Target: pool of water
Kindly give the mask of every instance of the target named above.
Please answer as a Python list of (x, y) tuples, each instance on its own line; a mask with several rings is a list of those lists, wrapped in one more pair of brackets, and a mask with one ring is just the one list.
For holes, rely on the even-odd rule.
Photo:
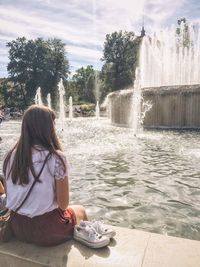
[[(200, 240), (200, 133), (194, 132), (144, 131), (135, 138), (131, 129), (111, 126), (107, 119), (81, 118), (72, 120), (66, 120), (64, 132), (57, 130), (63, 144), (64, 149), (70, 163), (70, 186), (71, 204), (81, 204), (85, 206), (91, 218), (102, 219), (106, 222), (114, 225), (140, 229), (153, 232)], [(0, 124), (0, 135), (3, 139), (0, 143), (0, 173), (2, 166), (2, 161), (5, 154), (18, 137), (20, 132), (21, 121), (8, 121)]]

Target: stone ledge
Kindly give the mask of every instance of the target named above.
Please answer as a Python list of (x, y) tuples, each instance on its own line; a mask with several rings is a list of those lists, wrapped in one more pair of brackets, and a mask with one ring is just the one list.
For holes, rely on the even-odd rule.
[(142, 88), (142, 91), (143, 95), (149, 95), (172, 94), (184, 94), (199, 93), (200, 91), (200, 85), (198, 84), (194, 84), (190, 85), (178, 85), (160, 86), (146, 87)]
[(24, 243), (14, 240), (8, 243), (0, 243), (0, 267), (34, 267), (41, 266), (45, 267), (49, 266), (54, 267), (119, 267), (186, 267), (200, 267), (200, 242), (198, 241), (184, 239), (156, 234), (124, 228), (115, 227), (117, 234), (115, 238), (110, 243), (109, 247), (101, 249), (90, 249), (73, 240), (67, 242), (59, 246), (46, 248)]

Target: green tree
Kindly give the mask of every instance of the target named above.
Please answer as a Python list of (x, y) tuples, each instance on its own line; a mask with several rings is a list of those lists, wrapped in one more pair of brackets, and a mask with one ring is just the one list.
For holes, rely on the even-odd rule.
[(0, 105), (5, 105), (9, 107), (13, 106), (25, 109), (23, 95), (21, 92), (21, 88), (19, 88), (19, 84), (15, 84), (11, 81), (8, 79), (3, 79), (0, 83)]
[(4, 105), (5, 105), (5, 84), (4, 86), (6, 79), (4, 78), (0, 78), (0, 107)]
[(78, 101), (83, 101), (93, 103), (95, 103), (95, 71), (91, 65), (88, 65), (86, 68), (82, 67), (76, 71), (72, 78), (71, 85), (75, 89), (78, 96)]
[(111, 63), (107, 63), (103, 65), (100, 73), (101, 85), (100, 89), (101, 93), (101, 101), (103, 101), (103, 100), (108, 93), (112, 91), (116, 90), (115, 87), (115, 76), (114, 65)]
[(69, 65), (68, 61), (66, 57), (65, 48), (65, 44), (58, 39), (49, 39), (45, 41), (41, 38), (34, 40), (28, 40), (24, 37), (11, 41), (6, 45), (9, 49), (9, 57), (10, 61), (8, 64), (7, 68), (9, 75), (9, 79), (14, 83), (14, 87), (23, 100), (25, 106), (26, 106), (33, 102), (33, 99), (36, 92), (36, 89), (40, 86), (42, 90), (42, 95), (46, 97), (47, 93), (51, 93), (52, 97), (52, 100), (55, 106), (57, 92), (56, 87), (61, 75), (67, 76), (69, 72)]
[(101, 75), (103, 82), (103, 92), (108, 91), (106, 92), (122, 89), (130, 86), (133, 84), (135, 72), (135, 69), (138, 64), (138, 53), (141, 40), (141, 37), (136, 37), (134, 33), (125, 31), (118, 31), (120, 32), (115, 32), (111, 34), (106, 34), (106, 39), (104, 43), (103, 57), (102, 59), (105, 63), (102, 68)]

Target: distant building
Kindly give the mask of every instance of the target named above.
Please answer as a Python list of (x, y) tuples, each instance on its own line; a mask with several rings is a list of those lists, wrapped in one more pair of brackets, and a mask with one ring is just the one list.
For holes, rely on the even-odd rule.
[(140, 37), (144, 37), (146, 34), (146, 32), (144, 28), (144, 26), (143, 24)]

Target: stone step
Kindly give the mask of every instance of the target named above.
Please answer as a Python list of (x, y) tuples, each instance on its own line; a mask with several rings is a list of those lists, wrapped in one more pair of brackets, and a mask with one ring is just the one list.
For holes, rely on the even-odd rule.
[(117, 233), (115, 237), (107, 248), (97, 249), (90, 249), (76, 241), (72, 240), (60, 245), (53, 247), (40, 247), (33, 245), (24, 243), (14, 240), (8, 243), (0, 243), (0, 267), (36, 267), (40, 266), (65, 267), (200, 267), (200, 241), (191, 240), (156, 234), (137, 230), (128, 229), (126, 228), (114, 227)]

